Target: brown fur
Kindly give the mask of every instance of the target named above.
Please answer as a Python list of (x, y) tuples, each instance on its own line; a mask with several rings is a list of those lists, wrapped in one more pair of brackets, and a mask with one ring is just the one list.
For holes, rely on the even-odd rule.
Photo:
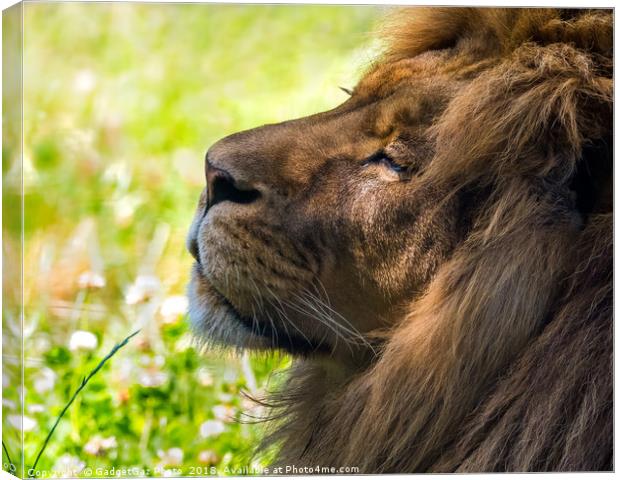
[[(228, 137), (209, 150), (210, 167), (225, 168), (243, 185), (251, 185), (270, 201), (226, 210), (229, 225), (261, 215), (271, 233), (253, 248), (256, 227), (249, 226), (233, 240), (216, 223), (218, 212), (205, 217), (202, 203), (189, 240), (198, 242), (192, 301), (196, 312), (207, 302), (212, 316), (194, 313), (198, 331), (229, 332), (226, 321), (213, 321), (214, 285), (238, 311), (259, 325), (275, 311), (262, 305), (263, 287), (257, 285), (252, 295), (244, 293), (247, 282), (223, 281), (231, 256), (254, 282), (272, 282), (282, 303), (275, 330), (287, 334), (285, 319), (308, 339), (329, 344), (329, 355), (302, 355), (296, 361), (285, 387), (270, 398), (276, 427), (264, 443), (281, 445), (278, 464), (302, 466), (356, 466), (363, 472), (612, 470), (612, 154), (612, 16), (610, 11), (428, 8), (400, 11), (388, 30), (389, 43), (385, 55), (362, 79), (348, 102), (331, 112)], [(346, 350), (329, 332), (289, 310), (289, 301), (317, 281), (323, 286), (331, 308), (353, 323), (338, 323), (358, 330), (368, 343)], [(358, 171), (351, 159), (362, 159), (382, 147), (394, 158), (406, 158), (414, 174), (397, 182), (381, 164)], [(234, 246), (236, 241), (262, 252), (280, 273), (272, 277)], [(243, 337), (240, 341), (218, 333), (220, 341), (255, 348), (272, 348), (288, 344)], [(281, 261), (282, 256), (298, 259), (299, 265)], [(285, 273), (291, 278), (282, 286), (276, 282)]]

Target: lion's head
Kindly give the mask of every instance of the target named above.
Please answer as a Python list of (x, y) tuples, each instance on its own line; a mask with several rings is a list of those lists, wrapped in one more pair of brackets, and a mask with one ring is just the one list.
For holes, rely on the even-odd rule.
[[(607, 467), (606, 460), (572, 462), (577, 454), (565, 448), (569, 439), (593, 440), (589, 427), (553, 430), (549, 441), (529, 442), (511, 430), (506, 456), (483, 455), (479, 449), (493, 432), (493, 424), (465, 447), (455, 439), (475, 430), (474, 423), (485, 415), (485, 399), (501, 404), (502, 379), (542, 372), (528, 358), (535, 343), (565, 338), (552, 331), (585, 316), (590, 325), (607, 321), (611, 231), (612, 16), (610, 11), (482, 9), (429, 9), (398, 12), (397, 23), (387, 28), (389, 43), (386, 53), (364, 76), (345, 103), (332, 110), (296, 120), (262, 127), (225, 137), (208, 150), (205, 163), (207, 186), (201, 197), (187, 244), (195, 259), (189, 291), (191, 320), (198, 335), (211, 341), (244, 348), (285, 350), (299, 358), (286, 391), (280, 397), (289, 418), (272, 439), (286, 440), (281, 457), (282, 463), (358, 465), (365, 471), (413, 471), (431, 469), (541, 469)], [(574, 303), (581, 274), (594, 297)], [(597, 364), (588, 366), (608, 373), (608, 364), (592, 353)], [(603, 352), (602, 340), (593, 333), (589, 343)], [(508, 402), (499, 417), (514, 406)]]
[[(460, 82), (445, 72), (445, 53), (432, 53), (379, 68), (359, 84), (349, 100), (336, 109), (313, 116), (232, 135), (210, 147), (206, 160), (207, 183), (189, 242), (197, 260), (194, 270), (194, 321), (200, 323), (199, 330), (242, 347), (283, 348), (292, 353), (341, 356), (370, 346), (363, 335), (399, 323), (407, 304), (422, 291), (436, 269), (446, 259), (462, 235), (463, 223), (458, 198), (451, 199), (437, 208), (445, 192), (424, 183), (419, 175), (433, 156), (434, 146), (430, 131)], [(403, 71), (412, 73), (403, 79)]]

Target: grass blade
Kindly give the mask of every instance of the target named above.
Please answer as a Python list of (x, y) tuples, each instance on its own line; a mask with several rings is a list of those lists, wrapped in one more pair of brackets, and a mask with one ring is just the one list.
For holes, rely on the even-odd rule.
[(60, 421), (79, 394), (89, 381), (105, 364), (113, 356), (123, 347), (128, 343), (131, 338), (138, 334), (140, 330), (138, 330), (128, 336), (122, 341), (116, 344), (110, 351), (88, 375), (84, 377), (80, 385), (60, 413), (44, 441), (37, 455), (32, 467), (28, 470), (28, 476), (32, 478), (39, 460), (44, 452), (52, 436)]
[(12, 461), (7, 448), (3, 440), (2, 443), (2, 448), (7, 458), (9, 465), (9, 472), (13, 474), (16, 470), (16, 466), (15, 465)]

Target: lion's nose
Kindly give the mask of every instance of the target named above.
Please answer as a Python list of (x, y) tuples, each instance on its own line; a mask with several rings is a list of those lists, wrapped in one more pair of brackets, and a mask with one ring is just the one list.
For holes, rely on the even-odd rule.
[(207, 159), (206, 171), (208, 196), (207, 203), (207, 210), (219, 203), (226, 201), (230, 201), (239, 204), (248, 204), (253, 202), (261, 196), (259, 191), (248, 186), (240, 185), (228, 171), (211, 166)]

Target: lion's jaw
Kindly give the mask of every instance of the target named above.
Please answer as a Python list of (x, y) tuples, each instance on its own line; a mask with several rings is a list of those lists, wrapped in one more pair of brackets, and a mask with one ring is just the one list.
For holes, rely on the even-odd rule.
[[(450, 89), (444, 75), (431, 73), (431, 66), (439, 61), (440, 55), (375, 71), (369, 79), (361, 82), (352, 98), (334, 110), (298, 120), (266, 126), (226, 137), (210, 148), (206, 158), (208, 185), (200, 201), (187, 243), (196, 259), (189, 289), (191, 319), (196, 333), (209, 341), (256, 349), (277, 348), (296, 354), (325, 353), (339, 358), (374, 350), (369, 336), (400, 321), (403, 306), (410, 302), (453, 246), (457, 221), (452, 202), (437, 209), (434, 200), (436, 193), (417, 184), (415, 175), (431, 155), (426, 129), (444, 107)], [(400, 67), (412, 71), (408, 80), (396, 75)], [(392, 81), (392, 90), (384, 91)]]

